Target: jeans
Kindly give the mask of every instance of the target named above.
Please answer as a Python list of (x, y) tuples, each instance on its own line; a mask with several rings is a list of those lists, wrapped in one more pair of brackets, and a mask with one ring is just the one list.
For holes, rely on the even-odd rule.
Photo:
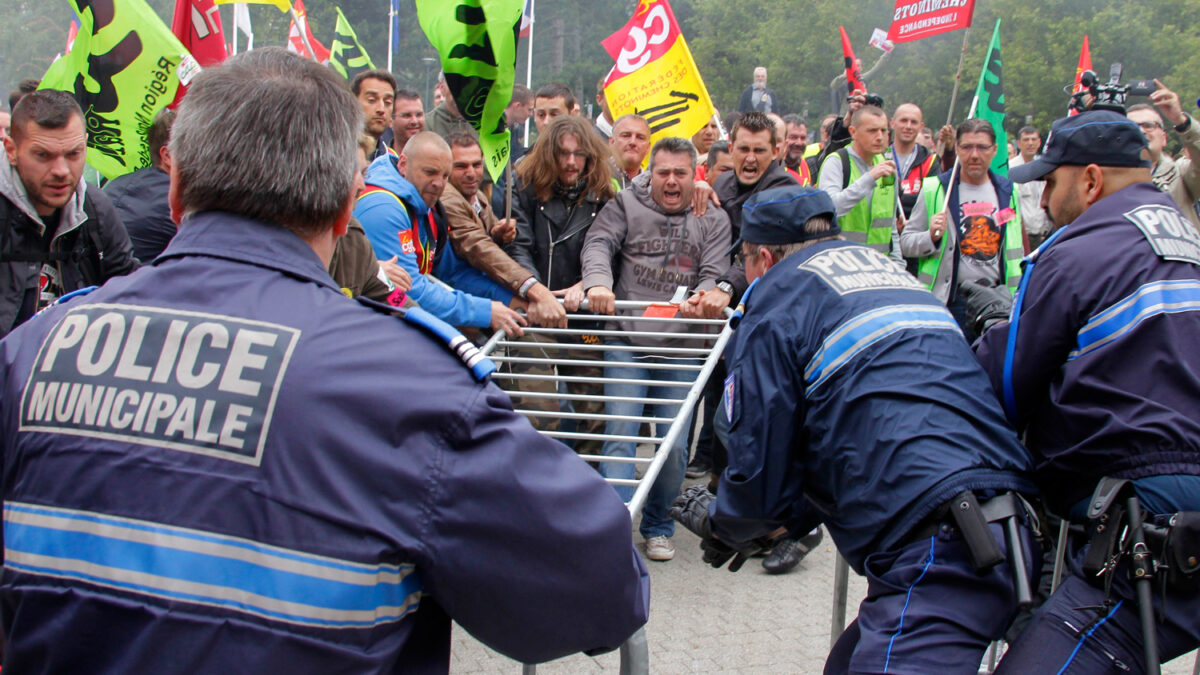
[[(670, 449), (670, 453), (650, 491), (643, 509), (639, 530), (645, 538), (674, 535), (674, 523), (667, 514), (669, 507), (679, 493), (687, 463), (686, 428), (691, 416), (689, 411), (684, 429)], [(661, 404), (644, 404), (639, 402), (611, 401), (606, 402), (606, 413), (610, 415), (641, 416), (672, 418), (679, 414), (681, 404), (689, 390), (684, 387), (613, 383), (605, 382), (604, 395), (632, 398), (651, 398), (672, 399), (681, 403)], [(643, 368), (645, 363), (668, 363), (678, 365), (699, 365), (700, 361), (692, 359), (666, 359), (659, 357), (635, 357), (636, 352), (612, 350), (605, 352), (605, 361), (614, 364), (605, 367), (606, 379), (631, 379), (670, 382), (693, 382), (698, 371)], [(602, 462), (600, 472), (607, 478), (632, 479), (636, 470), (633, 463)], [(605, 441), (602, 455), (616, 457), (634, 457), (636, 452), (635, 443), (622, 441)], [(605, 427), (605, 435), (636, 436), (641, 422), (609, 420)], [(634, 487), (614, 486), (621, 498), (627, 502), (632, 498)], [(660, 422), (655, 428), (661, 439), (671, 425)]]

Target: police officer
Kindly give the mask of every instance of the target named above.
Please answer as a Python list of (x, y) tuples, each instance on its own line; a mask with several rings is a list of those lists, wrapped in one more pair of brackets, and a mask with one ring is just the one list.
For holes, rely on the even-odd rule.
[(50, 308), (0, 341), (0, 448), (3, 452), (4, 573), (0, 583), (7, 672), (447, 672), (451, 619), (500, 652), (529, 663), (619, 645), (647, 618), (649, 581), (631, 541), (630, 515), (610, 487), (566, 448), (537, 434), (484, 375), (492, 367), (447, 326), (416, 310), (400, 318), (385, 306), (346, 299), (325, 271), (336, 237), (346, 231), (355, 192), (355, 137), (363, 122), (353, 97), (333, 71), (275, 48), (251, 51), (196, 76), (171, 133), (172, 209), (183, 217), (179, 233), (152, 267)]
[[(1090, 495), (1104, 476), (1129, 480), (1142, 509), (1153, 516), (1200, 511), (1200, 350), (1200, 237), (1177, 209), (1171, 197), (1154, 188), (1145, 154), (1147, 142), (1136, 124), (1114, 111), (1094, 110), (1055, 122), (1043, 156), (1009, 172), (1014, 181), (1046, 180), (1041, 204), (1057, 230), (1028, 260), (1011, 319), (993, 325), (976, 345), (977, 355), (1037, 462), (1035, 480), (1043, 486), (1047, 508), (1078, 523), (1090, 523), (1089, 535), (1069, 547), (1069, 574), (1010, 650), (1000, 669), (1007, 672), (1139, 672), (1145, 666), (1144, 641), (1128, 558), (1117, 555), (1121, 541), (1098, 543), (1097, 536), (1124, 530), (1124, 526), (1098, 527), (1101, 522), (1117, 523), (1110, 511), (1089, 521)], [(1154, 607), (1159, 659), (1166, 660), (1200, 646), (1200, 580), (1163, 578), (1187, 571), (1185, 564), (1157, 574)], [(981, 323), (1010, 313), (1005, 294), (977, 288), (969, 301)], [(1107, 573), (1083, 573), (1090, 550), (1097, 549)], [(1200, 542), (1188, 540), (1181, 527), (1173, 541), (1191, 548), (1193, 574)], [(1114, 556), (1101, 549), (1114, 543)], [(1158, 551), (1159, 563), (1171, 563)]]
[(673, 515), (705, 540), (706, 558), (717, 566), (762, 544), (758, 539), (782, 525), (801, 532), (824, 522), (839, 550), (858, 573), (868, 575), (869, 591), (856, 620), (835, 644), (825, 672), (975, 672), (989, 640), (1000, 636), (1017, 610), (1016, 579), (1025, 587), (1038, 550), (1027, 527), (1027, 510), (1017, 492), (1030, 493), (1030, 458), (1004, 420), (994, 395), (948, 310), (899, 266), (874, 249), (842, 240), (830, 196), (814, 188), (786, 187), (767, 190), (749, 200), (744, 208), (742, 238), (750, 287), (744, 296), (744, 315), (729, 345), (730, 370), (717, 420), (728, 428), (729, 465), (721, 479), (719, 498), (696, 486), (677, 499)]

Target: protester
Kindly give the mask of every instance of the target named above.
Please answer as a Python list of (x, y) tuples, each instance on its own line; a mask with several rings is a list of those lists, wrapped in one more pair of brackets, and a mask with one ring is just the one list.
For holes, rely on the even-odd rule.
[(446, 214), (450, 241), (458, 257), (528, 302), (527, 317), (536, 325), (558, 328), (566, 328), (565, 311), (557, 299), (544, 284), (501, 249), (500, 245), (510, 243), (515, 237), (516, 225), (514, 220), (497, 219), (480, 190), (484, 171), (483, 155), (477, 139), (467, 134), (455, 134), (449, 140), (452, 158), (449, 180), (440, 200)]
[(460, 112), (446, 82), (444, 73), (439, 73), (436, 90), (442, 93), (443, 98), (441, 102), (435, 102), (435, 107), (426, 114), (426, 125), (428, 130), (439, 135), (444, 139), (448, 139), (452, 135), (462, 133), (477, 136), (477, 132)]
[[(233, 672), (449, 672), (452, 620), (497, 651), (527, 663), (616, 648), (647, 620), (648, 574), (631, 545), (629, 513), (595, 472), (513, 413), (504, 393), (486, 381), (491, 361), (455, 355), (462, 337), (420, 313), (368, 308), (343, 297), (324, 270), (336, 237), (345, 230), (355, 194), (354, 140), (363, 125), (360, 110), (339, 75), (320, 64), (269, 47), (250, 51), (195, 76), (172, 131), (172, 208), (185, 219), (176, 238), (155, 266), (46, 311), (0, 344), (0, 447), (4, 447), (4, 668), (16, 671), (156, 673)], [(97, 392), (116, 391), (115, 404), (74, 417), (21, 406), (68, 381)]]
[[(1045, 212), (1041, 207), (1041, 198), (1045, 185), (1044, 181), (1030, 181), (1016, 185), (1022, 221), (1028, 240), (1027, 253), (1039, 246), (1050, 233), (1050, 224)], [(1018, 137), (1019, 154), (1009, 160), (1009, 169), (1034, 161), (1041, 146), (1041, 137), (1036, 127), (1026, 125), (1019, 130)]]
[(604, 87), (607, 76), (600, 78), (596, 84), (596, 92), (595, 100), (600, 112), (597, 115), (594, 121), (595, 130), (600, 135), (602, 139), (606, 141), (610, 140), (613, 134), (614, 121), (604, 92)]
[(706, 154), (706, 158), (704, 166), (704, 174), (702, 179), (712, 187), (719, 177), (726, 172), (734, 169), (733, 159), (730, 153), (730, 146), (728, 141), (721, 140), (713, 143)]
[[(1180, 210), (1195, 228), (1200, 232), (1200, 216), (1197, 212), (1195, 204), (1200, 195), (1200, 127), (1191, 116), (1183, 111), (1178, 95), (1156, 79), (1155, 83), (1158, 88), (1150, 95), (1154, 106), (1143, 104), (1129, 106), (1128, 117), (1140, 126), (1147, 139), (1150, 158), (1154, 164), (1153, 181), (1158, 188), (1172, 196)], [(1179, 136), (1184, 150), (1184, 156), (1176, 160), (1164, 151), (1167, 139), (1163, 121), (1168, 122)]]
[(131, 272), (138, 266), (127, 233), (108, 197), (98, 188), (83, 181), (87, 138), (82, 109), (69, 93), (47, 90), (24, 95), (12, 112), (11, 135), (3, 140), (9, 167), (0, 173), (0, 224), (5, 234), (0, 244), (2, 276), (0, 282), (0, 338), (63, 295)]
[(625, 114), (612, 125), (612, 133), (608, 140), (611, 151), (611, 157), (614, 188), (618, 191), (629, 187), (636, 176), (642, 173), (643, 164), (650, 149), (650, 128), (645, 118), (635, 114)]
[(850, 133), (852, 141), (848, 147), (838, 149), (826, 157), (819, 173), (819, 187), (830, 195), (836, 207), (843, 234), (848, 240), (865, 244), (902, 264), (899, 235), (896, 224), (896, 162), (885, 154), (888, 149), (888, 120), (885, 112), (876, 106), (862, 106), (851, 116)]
[[(445, 214), (437, 204), (450, 172), (451, 152), (445, 141), (432, 132), (421, 132), (411, 138), (398, 156), (387, 155), (377, 158), (367, 170), (367, 188), (357, 200), (353, 214), (361, 223), (379, 259), (398, 258), (398, 262), (412, 277), (413, 284), (409, 295), (426, 311), (451, 325), (485, 327), (518, 335), (526, 321), (509, 306), (524, 307), (523, 301), (473, 269), (465, 267), (445, 245), (447, 241)], [(451, 288), (428, 278), (437, 267), (437, 277)]]
[(535, 93), (533, 118), (539, 134), (558, 116), (572, 115), (577, 105), (576, 99), (569, 88), (561, 83), (553, 82), (542, 86)]
[[(670, 302), (678, 287), (707, 291), (728, 268), (730, 237), (728, 217), (719, 209), (708, 209), (702, 217), (692, 211), (696, 151), (689, 141), (671, 136), (655, 143), (649, 169), (605, 206), (589, 229), (582, 252), (583, 284), (592, 313), (636, 315), (635, 311), (616, 311), (614, 300)], [(643, 404), (635, 400), (647, 397), (682, 402), (687, 392), (685, 388), (624, 382), (686, 382), (695, 378), (695, 371), (659, 368), (655, 365), (699, 365), (699, 360), (645, 355), (623, 350), (605, 351), (606, 373), (605, 395), (611, 398), (604, 409), (608, 415), (635, 418), (643, 415), (674, 419), (680, 412), (680, 403)], [(679, 491), (687, 462), (686, 434), (678, 435), (643, 507), (639, 530), (645, 540), (646, 557), (662, 562), (674, 558), (674, 524), (666, 512)], [(641, 347), (687, 347), (689, 340), (623, 336), (607, 340), (608, 344)], [(684, 324), (613, 322), (608, 329), (659, 332), (685, 332)], [(615, 437), (637, 436), (639, 422), (613, 418), (606, 423), (605, 435)], [(634, 465), (626, 463), (602, 463), (600, 472), (608, 478), (633, 479)], [(606, 441), (602, 451), (605, 456), (634, 457), (634, 442)], [(632, 498), (633, 488), (618, 485), (616, 489), (626, 503)], [(667, 424), (658, 425), (659, 438), (666, 434)]]
[(525, 143), (525, 125), (532, 115), (534, 99), (533, 93), (526, 85), (514, 84), (512, 98), (505, 110), (505, 116), (506, 124), (510, 131), (511, 147), (510, 161), (517, 162), (529, 149)]
[[(905, 222), (910, 218), (925, 179), (938, 174), (938, 155), (917, 141), (923, 127), (923, 113), (919, 107), (912, 103), (903, 103), (896, 108), (891, 121), (893, 140), (890, 150), (891, 156), (896, 165), (900, 188), (899, 198), (903, 211)], [(902, 229), (898, 222), (898, 229)]]
[(1016, 191), (1010, 180), (993, 172), (990, 167), (997, 151), (995, 131), (987, 121), (972, 117), (958, 126), (956, 150), (961, 162), (957, 175), (952, 171), (941, 174), (935, 181), (928, 181), (914, 209), (912, 218), (901, 237), (905, 255), (920, 258), (918, 280), (947, 305), (970, 342), (977, 336), (960, 290), (966, 283), (1005, 287), (1010, 296), (1016, 291), (1021, 275), (1021, 261), (1025, 247), (1022, 238), (1022, 215)]
[[(517, 238), (505, 250), (541, 283), (563, 299), (566, 311), (576, 313), (585, 297), (581, 259), (586, 235), (604, 204), (614, 196), (609, 160), (610, 152), (585, 118), (573, 115), (558, 115), (539, 129), (539, 138), (523, 161), (516, 168), (512, 213), (517, 222)], [(597, 351), (575, 347), (601, 343), (594, 334), (537, 335), (526, 336), (527, 348), (542, 347), (533, 353), (543, 358), (596, 361)], [(597, 397), (603, 394), (603, 386), (596, 381), (566, 380), (567, 392), (586, 398), (572, 401), (575, 413), (590, 416), (578, 425), (578, 431), (590, 434), (602, 434), (605, 424), (594, 416), (603, 414), (604, 405)], [(514, 364), (514, 372), (531, 374), (596, 379), (604, 374), (598, 366), (563, 363)], [(522, 397), (516, 392), (512, 395), (522, 409), (542, 411), (553, 416), (533, 415), (531, 421), (541, 431), (558, 431), (560, 424), (558, 399)], [(556, 381), (523, 378), (517, 382), (518, 390), (552, 395), (558, 391)], [(599, 455), (601, 443), (595, 440), (583, 440), (573, 444), (576, 452), (586, 455)], [(596, 323), (576, 320), (567, 325), (572, 330), (595, 330)]]
[(385, 136), (391, 129), (391, 119), (397, 87), (396, 80), (389, 72), (380, 70), (366, 70), (356, 75), (351, 84), (351, 90), (357, 99), (365, 118), (364, 131), (377, 140), (377, 155), (385, 152), (393, 140)]
[[(1011, 170), (1013, 181), (1046, 180), (1042, 201), (1055, 230), (1029, 262), (1015, 304), (1003, 290), (976, 287), (968, 301), (983, 335), (975, 349), (1011, 421), (1032, 451), (1046, 509), (1084, 526), (1068, 542), (1064, 580), (1009, 649), (997, 673), (1157, 671), (1157, 663), (1146, 663), (1144, 629), (1156, 633), (1158, 652), (1150, 657), (1165, 662), (1200, 646), (1200, 602), (1194, 560), (1198, 540), (1193, 518), (1200, 508), (1200, 357), (1194, 347), (1200, 321), (1195, 300), (1200, 292), (1200, 237), (1185, 221), (1173, 199), (1153, 187), (1147, 140), (1135, 121), (1115, 112), (1096, 110), (1059, 120), (1052, 126), (1042, 157)], [(1137, 521), (1121, 515), (1129, 496), (1136, 497), (1149, 525), (1171, 528), (1149, 549), (1149, 607), (1137, 600), (1133, 569), (1142, 563)], [(1129, 483), (1097, 486), (1106, 477)]]
[(391, 121), (391, 130), (393, 135), (391, 146), (394, 152), (398, 153), (402, 151), (409, 140), (417, 134), (425, 130), (426, 119), (420, 95), (414, 90), (405, 88), (397, 89)]
[(176, 115), (173, 110), (163, 109), (155, 117), (148, 131), (146, 140), (151, 158), (150, 166), (114, 179), (106, 184), (103, 191), (109, 197), (118, 216), (125, 227), (133, 248), (133, 255), (140, 263), (149, 263), (164, 250), (177, 231), (177, 225), (171, 217), (168, 195), (169, 190), (171, 163), (168, 145), (170, 129)]
[[(868, 577), (867, 595), (855, 620), (835, 643), (826, 664), (826, 673), (974, 673), (989, 642), (1001, 636), (1017, 610), (1016, 578), (1027, 580), (1039, 553), (1029, 525), (1030, 511), (1019, 493), (1032, 494), (1030, 456), (1003, 418), (987, 380), (944, 307), (878, 251), (841, 239), (831, 198), (821, 190), (793, 186), (759, 192), (746, 203), (742, 234), (747, 277), (754, 282), (743, 298), (744, 312), (728, 347), (730, 368), (717, 429), (727, 438), (729, 462), (715, 497), (701, 486), (690, 487), (676, 502), (670, 514), (701, 537), (706, 561), (716, 567), (761, 548), (763, 537), (782, 526), (805, 532), (823, 521), (849, 566)], [(1006, 536), (1006, 520), (1015, 536)]]
[(2, 142), (4, 138), (8, 137), (11, 124), (11, 114), (6, 111), (0, 111), (0, 142)]
[[(703, 164), (707, 159), (707, 154), (714, 142), (720, 141), (721, 131), (718, 125), (716, 114), (714, 117), (710, 118), (702, 128), (691, 137), (691, 141), (697, 152), (697, 164)], [(703, 180), (703, 175), (697, 178)]]
[(9, 109), (14, 112), (18, 102), (25, 96), (37, 90), (41, 82), (36, 79), (24, 79), (19, 82), (18, 87), (10, 91), (8, 97)]
[(801, 116), (792, 114), (783, 118), (786, 125), (786, 132), (782, 162), (784, 166), (800, 185), (812, 185), (814, 181), (810, 167), (805, 160), (808, 143), (808, 132), (807, 123)]
[(767, 71), (765, 67), (759, 66), (754, 69), (752, 83), (742, 94), (737, 111), (743, 113), (753, 112), (768, 113), (774, 112), (777, 107), (775, 91), (767, 86)]

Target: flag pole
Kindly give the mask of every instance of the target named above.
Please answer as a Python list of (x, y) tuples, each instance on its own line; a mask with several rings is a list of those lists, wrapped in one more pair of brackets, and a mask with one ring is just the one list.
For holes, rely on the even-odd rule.
[(388, 46), (387, 69), (390, 73), (393, 68), (393, 56), (394, 34), (395, 26), (396, 6), (394, 0), (388, 0), (389, 4), (388, 19)]
[(232, 6), (233, 12), (233, 25), (232, 48), (232, 55), (237, 55), (237, 42), (238, 44), (237, 35), (239, 31), (238, 20), (238, 7), (236, 4)]
[[(969, 34), (970, 26), (967, 26), (964, 30), (964, 38), (960, 54), (960, 58), (954, 82), (946, 125), (952, 124), (954, 110), (955, 106), (963, 69)], [(974, 103), (971, 110), (974, 111)]]
[[(955, 162), (953, 166), (945, 196), (943, 200), (941, 210), (937, 213), (943, 213), (947, 211), (950, 198), (956, 176), (957, 176), (961, 158), (957, 152), (955, 154)], [(967, 119), (973, 117), (977, 109), (978, 99), (978, 93), (973, 98), (968, 114)], [(949, 228), (949, 222), (946, 227)]]
[(301, 21), (294, 8), (289, 5), (289, 12), (295, 25), (297, 26), (299, 34), (304, 45), (308, 52), (310, 58), (316, 61), (316, 56), (308, 37), (308, 29), (306, 21)]
[[(533, 47), (533, 33), (535, 22), (535, 12), (536, 0), (530, 0), (530, 28), (528, 37), (527, 54), (527, 62), (526, 87), (532, 89), (532, 69)], [(524, 125), (524, 129), (523, 138), (524, 144), (528, 145), (529, 139), (530, 120), (527, 118)]]

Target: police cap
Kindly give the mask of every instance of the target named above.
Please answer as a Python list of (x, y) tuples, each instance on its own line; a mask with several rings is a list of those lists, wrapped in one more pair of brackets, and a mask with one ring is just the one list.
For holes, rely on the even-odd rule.
[[(743, 208), (741, 240), (757, 244), (777, 245), (793, 243), (840, 234), (841, 230), (836, 221), (836, 211), (831, 198), (825, 191), (816, 188), (795, 185), (768, 189), (750, 196)], [(806, 221), (819, 216), (829, 217), (833, 224), (832, 228), (818, 233), (808, 234), (805, 227)]]
[(1043, 154), (1034, 161), (1009, 169), (1009, 178), (1018, 183), (1039, 180), (1061, 165), (1074, 165), (1085, 166), (1091, 164), (1112, 167), (1150, 167), (1149, 161), (1142, 156), (1148, 142), (1138, 125), (1119, 113), (1106, 110), (1094, 110), (1057, 120), (1052, 126)]

